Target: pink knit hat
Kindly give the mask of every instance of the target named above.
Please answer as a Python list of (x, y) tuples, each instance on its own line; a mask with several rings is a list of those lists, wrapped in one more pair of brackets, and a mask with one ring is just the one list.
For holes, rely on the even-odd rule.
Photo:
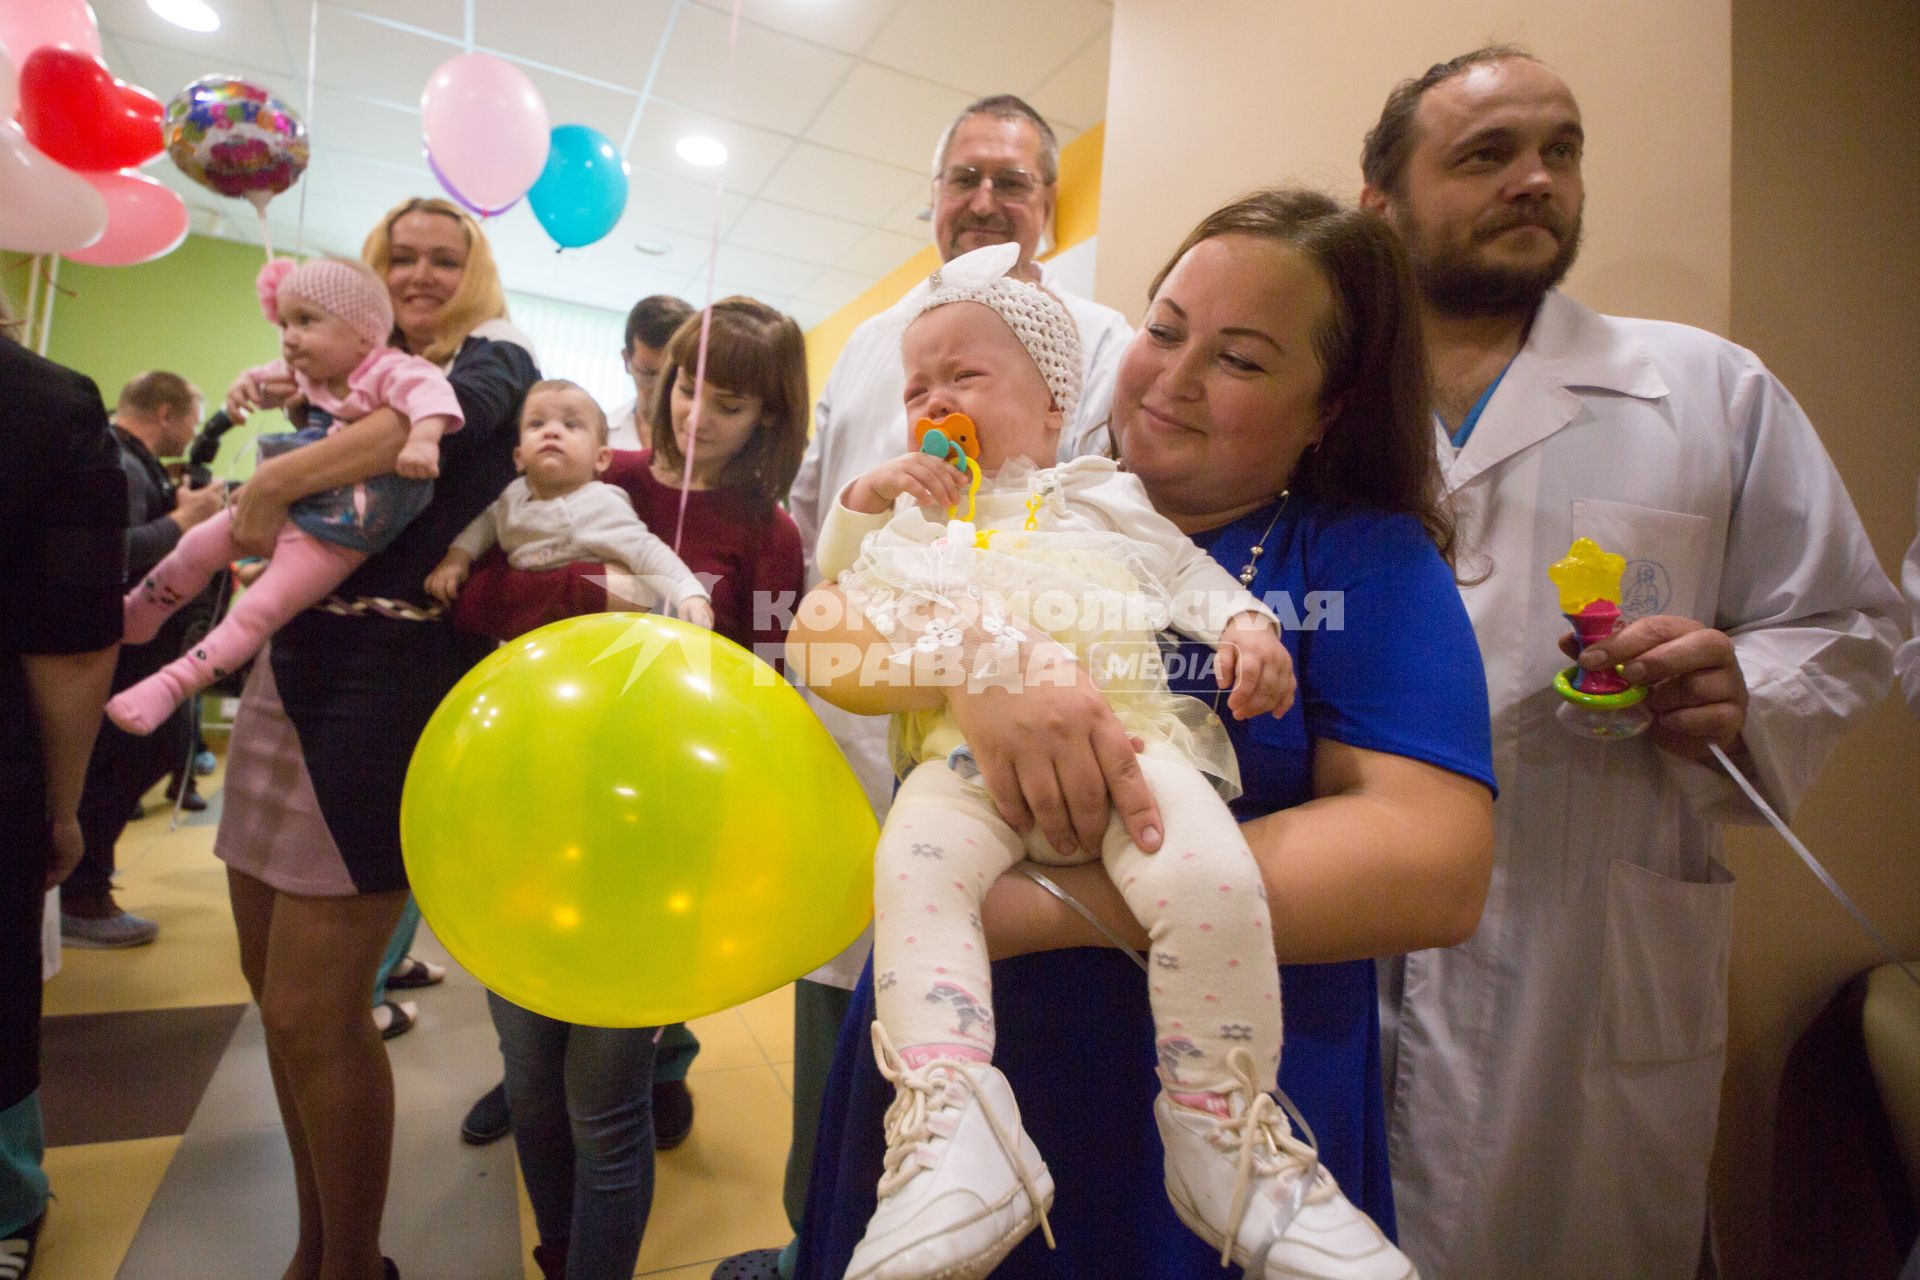
[(374, 348), (388, 344), (394, 321), (389, 291), (375, 273), (362, 262), (338, 258), (318, 258), (300, 264), (284, 258), (271, 261), (257, 275), (256, 286), (265, 315), (276, 325), (280, 324), (279, 300), (296, 297), (341, 320)]

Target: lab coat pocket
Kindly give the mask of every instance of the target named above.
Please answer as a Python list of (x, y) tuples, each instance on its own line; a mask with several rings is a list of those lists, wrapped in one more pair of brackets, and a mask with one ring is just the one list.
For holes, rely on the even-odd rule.
[(1703, 579), (1712, 522), (1703, 516), (1595, 499), (1575, 499), (1572, 503), (1572, 526), (1575, 536), (1591, 538), (1607, 551), (1624, 556), (1628, 562), (1621, 581), (1619, 607), (1628, 622), (1656, 614), (1679, 615), (1710, 623), (1710, 612), (1704, 616)]
[(1678, 881), (1617, 858), (1609, 866), (1603, 962), (1603, 1017), (1608, 1057), (1618, 1064), (1678, 1062), (1719, 1052), (1725, 1045), (1732, 875), (1719, 861), (1710, 862), (1707, 883)]

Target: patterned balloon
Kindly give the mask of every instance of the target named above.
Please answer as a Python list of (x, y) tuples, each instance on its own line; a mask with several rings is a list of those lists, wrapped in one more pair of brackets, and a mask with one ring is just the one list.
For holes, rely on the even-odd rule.
[(193, 81), (169, 102), (164, 124), (168, 153), (177, 166), (193, 180), (222, 195), (247, 198), (263, 211), (268, 200), (290, 188), (303, 172), (310, 158), (306, 125), (290, 108), (259, 86), (234, 77), (213, 75)]

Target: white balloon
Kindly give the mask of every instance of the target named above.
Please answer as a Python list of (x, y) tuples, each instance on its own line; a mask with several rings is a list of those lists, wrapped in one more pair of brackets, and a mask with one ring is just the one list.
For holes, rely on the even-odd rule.
[(11, 120), (0, 123), (0, 249), (28, 253), (54, 253), (83, 248), (100, 239), (107, 229), (108, 209), (99, 191), (79, 174), (67, 169), (34, 148)]

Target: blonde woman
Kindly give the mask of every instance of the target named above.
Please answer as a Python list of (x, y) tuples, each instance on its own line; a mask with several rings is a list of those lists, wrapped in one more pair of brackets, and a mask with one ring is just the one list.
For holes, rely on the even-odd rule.
[[(237, 718), (216, 855), (226, 862), (243, 968), (265, 1024), (269, 1063), (295, 1166), (300, 1236), (284, 1280), (379, 1280), (399, 1274), (377, 1247), (391, 1154), (393, 1083), (380, 1034), (367, 1014), (367, 996), (407, 897), (397, 824), (401, 787), (414, 742), (445, 691), (492, 645), (456, 634), (422, 586), (453, 537), (511, 481), (519, 404), (539, 375), (526, 339), (507, 322), (504, 296), (485, 236), (476, 222), (444, 200), (411, 199), (394, 208), (370, 234), (361, 256), (388, 286), (395, 318), (392, 344), (443, 366), (461, 405), (466, 426), (444, 442), (433, 501), (386, 549), (368, 559), (332, 597), (286, 624), (255, 663)], [(311, 445), (263, 462), (238, 497), (232, 531), (242, 549), (269, 550), (291, 504), (304, 496), (393, 470), (408, 424), (392, 410), (380, 410)], [(229, 393), (229, 407), (242, 411), (285, 404), (293, 386), (242, 379)]]

